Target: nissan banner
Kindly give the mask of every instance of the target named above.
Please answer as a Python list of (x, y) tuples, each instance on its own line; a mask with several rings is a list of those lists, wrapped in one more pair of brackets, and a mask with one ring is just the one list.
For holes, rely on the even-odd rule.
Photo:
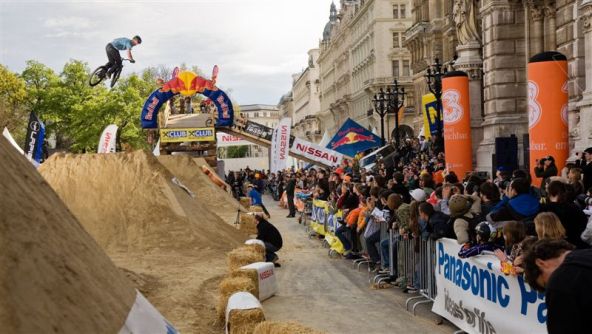
[(291, 122), (292, 122), (291, 118), (283, 118), (279, 123), (276, 129), (274, 130), (271, 143), (271, 171), (273, 174), (286, 168), (289, 151), (290, 142)]
[(299, 138), (295, 138), (290, 150), (294, 154), (300, 155), (308, 159), (319, 163), (326, 166), (333, 166), (340, 165), (344, 157), (344, 155), (330, 149), (321, 147), (322, 146), (317, 145)]

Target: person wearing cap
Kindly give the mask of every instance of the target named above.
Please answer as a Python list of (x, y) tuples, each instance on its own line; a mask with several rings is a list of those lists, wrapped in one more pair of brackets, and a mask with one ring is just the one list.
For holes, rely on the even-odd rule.
[(530, 184), (526, 178), (516, 178), (511, 182), (506, 195), (490, 213), (486, 217), (488, 222), (492, 223), (497, 228), (503, 227), (505, 221), (523, 221), (533, 219), (537, 215), (540, 210), (540, 204), (538, 199), (531, 193)]
[(427, 197), (425, 191), (419, 188), (418, 188), (409, 192), (410, 197), (415, 201), (418, 202), (425, 202)]
[(592, 187), (592, 147), (588, 147), (584, 152), (580, 160), (576, 161), (576, 166), (582, 169), (584, 187), (585, 191), (586, 191)]
[(471, 241), (471, 235), (478, 221), (480, 210), (480, 201), (478, 197), (472, 197), (455, 193), (450, 199), (448, 203), (450, 211), (450, 216), (453, 221), (453, 227), (457, 242), (462, 245)]
[(554, 176), (558, 176), (558, 170), (555, 164), (555, 160), (551, 155), (537, 161), (539, 165), (534, 167), (534, 171), (537, 178), (542, 178), (540, 187), (542, 191), (547, 183), (547, 179)]
[(261, 207), (263, 211), (269, 219), (270, 215), (268, 211), (264, 205), (262, 200), (262, 196), (257, 190), (254, 186), (253, 184), (249, 183), (247, 186), (248, 192), (248, 196), (251, 200), (251, 205), (253, 206), (257, 206)]

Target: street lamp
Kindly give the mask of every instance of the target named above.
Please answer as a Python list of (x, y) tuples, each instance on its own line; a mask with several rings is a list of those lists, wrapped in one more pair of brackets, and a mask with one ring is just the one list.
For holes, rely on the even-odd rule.
[(388, 114), (395, 114), (396, 144), (397, 149), (399, 146), (398, 117), (399, 109), (403, 106), (405, 94), (405, 91), (403, 87), (400, 88), (396, 79), (392, 85), (387, 86), (386, 91), (381, 87), (378, 93), (374, 95), (374, 97), (372, 101), (374, 106), (374, 111), (380, 116), (381, 122), (381, 139), (383, 147), (386, 144), (384, 132), (384, 117)]

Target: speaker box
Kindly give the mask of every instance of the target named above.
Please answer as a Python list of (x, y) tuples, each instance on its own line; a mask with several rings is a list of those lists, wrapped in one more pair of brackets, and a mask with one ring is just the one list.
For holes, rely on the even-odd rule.
[(530, 171), (530, 148), (529, 135), (528, 133), (523, 135), (523, 154), (525, 170)]
[(518, 143), (517, 138), (513, 135), (509, 137), (499, 137), (495, 139), (495, 169), (497, 170), (501, 167), (511, 172), (519, 168), (518, 157)]

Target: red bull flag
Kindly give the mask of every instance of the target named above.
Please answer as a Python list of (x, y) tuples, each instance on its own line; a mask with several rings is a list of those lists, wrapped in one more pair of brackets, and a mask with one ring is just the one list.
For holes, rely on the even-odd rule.
[(364, 151), (381, 146), (381, 138), (374, 134), (369, 130), (351, 119), (348, 119), (341, 128), (335, 135), (326, 147), (350, 157), (354, 157), (357, 154)]

